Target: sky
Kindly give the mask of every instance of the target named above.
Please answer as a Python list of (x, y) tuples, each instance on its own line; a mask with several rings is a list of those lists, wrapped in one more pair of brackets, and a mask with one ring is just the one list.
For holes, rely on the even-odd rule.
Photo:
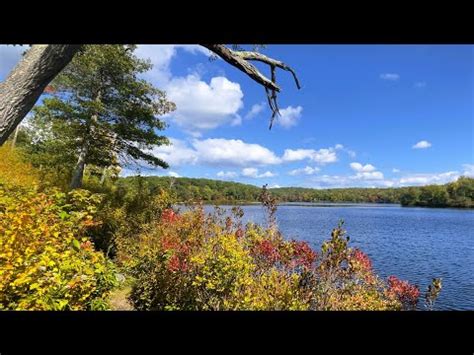
[[(276, 187), (290, 186), (320, 188), (347, 187), (391, 187), (447, 183), (463, 175), (474, 176), (474, 45), (268, 45), (261, 53), (289, 64), (296, 72), (303, 87), (298, 91), (291, 75), (285, 71), (277, 71), (277, 81), (282, 89), (278, 97), (281, 116), (276, 119), (272, 129), (268, 129), (271, 114), (263, 88), (241, 72), (220, 59), (211, 60), (208, 50), (196, 45), (139, 45), (136, 51), (137, 56), (150, 59), (155, 67), (142, 77), (166, 92), (169, 99), (176, 104), (177, 110), (163, 118), (169, 126), (161, 133), (169, 137), (172, 145), (152, 148), (153, 153), (169, 163), (170, 169), (139, 167), (142, 175), (161, 175), (209, 178)], [(21, 57), (22, 47), (0, 45), (0, 81), (4, 79)], [(120, 172), (124, 176), (136, 174), (138, 166), (127, 166)], [(269, 75), (269, 67), (257, 65), (264, 75)]]

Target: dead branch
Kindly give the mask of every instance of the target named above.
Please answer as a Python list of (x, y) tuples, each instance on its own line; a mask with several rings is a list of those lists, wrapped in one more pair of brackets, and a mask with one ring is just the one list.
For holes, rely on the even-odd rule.
[[(280, 92), (281, 90), (276, 81), (276, 67), (291, 73), (298, 89), (302, 89), (294, 69), (282, 62), (266, 56), (258, 52), (252, 51), (242, 51), (232, 50), (221, 44), (200, 44), (216, 54), (227, 62), (245, 73), (253, 80), (262, 85), (265, 89), (268, 103), (272, 113), (270, 121), (269, 129), (271, 129), (276, 115), (280, 115), (280, 114), (277, 102), (277, 92)], [(271, 80), (266, 77), (252, 64), (248, 61), (257, 61), (269, 65), (271, 70)]]

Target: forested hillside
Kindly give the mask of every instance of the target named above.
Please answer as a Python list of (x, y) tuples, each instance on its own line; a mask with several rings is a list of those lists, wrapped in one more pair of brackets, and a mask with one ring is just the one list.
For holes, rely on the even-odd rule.
[[(458, 181), (445, 185), (433, 185), (422, 187), (381, 188), (354, 188), (318, 189), (291, 187), (269, 189), (278, 202), (335, 202), (400, 203), (405, 206), (456, 207), (473, 207), (474, 189), (474, 178), (461, 177)], [(168, 189), (174, 193), (179, 201), (203, 200), (222, 203), (245, 202), (257, 202), (261, 191), (259, 187), (233, 182), (196, 178), (154, 177), (134, 177), (120, 178), (117, 183), (123, 189), (134, 189), (140, 186), (157, 191), (161, 188)]]

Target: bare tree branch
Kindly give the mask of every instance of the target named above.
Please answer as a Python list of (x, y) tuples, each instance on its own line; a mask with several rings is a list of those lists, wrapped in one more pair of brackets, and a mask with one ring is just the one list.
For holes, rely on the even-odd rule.
[[(268, 103), (272, 113), (270, 121), (269, 129), (271, 129), (276, 116), (280, 114), (277, 102), (277, 92), (280, 92), (281, 90), (276, 81), (276, 68), (282, 69), (291, 73), (298, 89), (301, 89), (301, 86), (294, 70), (283, 62), (273, 59), (255, 51), (244, 51), (232, 50), (221, 44), (201, 44), (230, 64), (247, 74), (252, 79), (261, 85), (265, 88)], [(271, 70), (271, 80), (266, 77), (252, 64), (248, 61), (257, 61), (269, 65)]]

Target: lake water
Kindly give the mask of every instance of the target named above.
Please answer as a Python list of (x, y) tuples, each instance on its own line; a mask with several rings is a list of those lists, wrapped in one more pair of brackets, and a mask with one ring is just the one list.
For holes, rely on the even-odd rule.
[[(434, 277), (442, 277), (443, 287), (435, 308), (439, 310), (474, 310), (474, 210), (416, 208), (402, 207), (398, 205), (356, 204), (286, 204), (279, 206), (277, 213), (278, 224), (285, 237), (308, 241), (318, 251), (323, 241), (329, 239), (331, 231), (341, 218), (345, 222), (344, 226), (350, 239), (351, 246), (359, 248), (370, 256), (374, 268), (378, 275), (385, 277), (393, 275), (418, 285), (423, 293)], [(242, 207), (245, 213), (244, 221), (264, 223), (264, 211), (260, 205), (247, 205)], [(212, 210), (212, 206), (206, 206), (206, 210)]]

